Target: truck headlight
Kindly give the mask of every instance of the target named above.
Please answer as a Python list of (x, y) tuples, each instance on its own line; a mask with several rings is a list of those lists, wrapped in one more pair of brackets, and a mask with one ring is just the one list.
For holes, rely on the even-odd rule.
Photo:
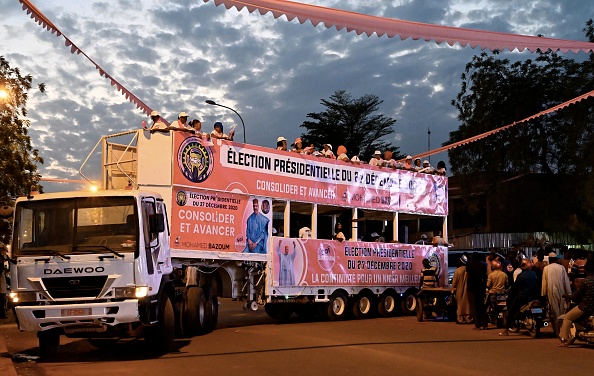
[(146, 286), (138, 286), (140, 287), (136, 287), (135, 294), (136, 298), (143, 298), (147, 296), (149, 291), (149, 288)]
[(27, 302), (36, 301), (36, 292), (12, 292), (9, 294), (9, 298), (12, 303), (20, 303)]

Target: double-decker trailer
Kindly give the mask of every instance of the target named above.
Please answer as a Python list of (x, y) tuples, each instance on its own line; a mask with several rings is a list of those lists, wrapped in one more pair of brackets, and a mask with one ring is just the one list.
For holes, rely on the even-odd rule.
[[(42, 352), (54, 352), (61, 336), (144, 336), (158, 347), (169, 348), (174, 334), (185, 335), (204, 333), (216, 327), (219, 296), (244, 299), (246, 308), (256, 309), (261, 305), (272, 318), (284, 318), (293, 314), (325, 317), (336, 321), (350, 314), (361, 319), (376, 313), (388, 317), (402, 308), (407, 313), (414, 313), (422, 260), (426, 258), (436, 267), (442, 286), (447, 280), (447, 246), (404, 244), (410, 231), (420, 235), (419, 223), (427, 221), (447, 239), (447, 177), (356, 164), (222, 140), (204, 140), (186, 131), (156, 132), (138, 130), (102, 137), (81, 168), (81, 175), (101, 149), (101, 189), (97, 192), (70, 192), (35, 195), (17, 200), (12, 248), (13, 301), (20, 329), (38, 331)], [(346, 241), (333, 240), (335, 223), (341, 222)], [(371, 232), (383, 233), (385, 242), (370, 241)]]

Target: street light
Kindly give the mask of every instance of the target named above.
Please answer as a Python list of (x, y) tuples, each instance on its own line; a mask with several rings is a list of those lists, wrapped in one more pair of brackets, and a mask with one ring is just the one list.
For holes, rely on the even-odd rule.
[(212, 100), (206, 100), (206, 103), (210, 105), (213, 105), (223, 107), (228, 109), (232, 111), (238, 116), (241, 121), (243, 128), (244, 143), (246, 143), (245, 123), (244, 122), (241, 116), (237, 111), (230, 107), (220, 104), (219, 104)]

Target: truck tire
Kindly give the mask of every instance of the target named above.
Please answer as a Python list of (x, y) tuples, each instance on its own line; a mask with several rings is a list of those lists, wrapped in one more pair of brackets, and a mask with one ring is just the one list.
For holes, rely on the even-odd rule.
[(204, 333), (206, 326), (206, 311), (207, 307), (205, 294), (201, 287), (196, 286), (192, 286), (187, 289), (186, 298), (183, 303), (182, 312), (182, 327), (184, 336), (189, 337)]
[(172, 350), (175, 336), (175, 314), (172, 303), (167, 294), (163, 292), (159, 300), (158, 305), (157, 318), (158, 322), (153, 326), (145, 327), (145, 338), (148, 343), (150, 348), (149, 350), (155, 350), (159, 352), (168, 352)]
[(60, 342), (60, 336), (61, 334), (59, 329), (51, 329), (44, 331), (37, 332), (39, 347), (40, 358), (47, 358), (55, 355), (58, 351), (59, 346)]
[(377, 304), (377, 311), (380, 317), (389, 317), (394, 316), (398, 308), (398, 302), (395, 291), (385, 291), (380, 297)]
[(205, 325), (203, 333), (207, 333), (211, 332), (215, 329), (218, 322), (219, 305), (218, 304), (217, 289), (213, 286), (205, 286), (203, 290), (207, 292), (206, 299), (205, 321)]
[(293, 305), (288, 303), (287, 304), (279, 303), (268, 303), (264, 305), (265, 311), (269, 317), (274, 319), (281, 320), (285, 320), (291, 317), (294, 311)]
[(366, 319), (372, 316), (373, 314), (374, 303), (371, 294), (365, 293), (359, 293), (354, 299), (352, 309), (353, 316), (357, 319)]
[(411, 316), (416, 314), (416, 308), (417, 302), (416, 295), (418, 291), (416, 288), (408, 288), (403, 295), (403, 298), (401, 302), (401, 308), (404, 316), (405, 315)]
[(331, 321), (338, 321), (343, 320), (346, 318), (348, 311), (347, 295), (341, 291), (335, 291), (330, 297), (328, 302), (326, 304), (326, 314), (327, 318)]

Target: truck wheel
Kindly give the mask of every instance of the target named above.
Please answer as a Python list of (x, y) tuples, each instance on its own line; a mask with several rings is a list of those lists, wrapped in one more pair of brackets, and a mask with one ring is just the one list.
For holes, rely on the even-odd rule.
[(352, 312), (354, 317), (358, 319), (364, 319), (368, 318), (372, 316), (374, 304), (373, 303), (373, 297), (369, 294), (363, 293), (359, 293), (355, 298), (353, 302)]
[(285, 320), (289, 318), (293, 314), (294, 310), (292, 304), (272, 303), (268, 303), (264, 305), (265, 311), (269, 317), (274, 319), (281, 320)]
[(397, 306), (397, 302), (396, 293), (389, 291), (385, 291), (380, 297), (378, 302), (377, 307), (378, 314), (382, 317), (389, 317), (393, 316), (396, 312)]
[(206, 299), (202, 288), (195, 286), (188, 288), (186, 298), (183, 303), (182, 314), (182, 324), (184, 336), (190, 337), (204, 332), (206, 324)]
[(207, 291), (208, 293), (206, 297), (205, 323), (205, 329), (203, 333), (208, 333), (214, 330), (218, 322), (218, 313), (219, 307), (218, 302), (217, 291), (214, 286), (207, 286), (209, 287), (204, 287), (204, 291)]
[(150, 348), (159, 351), (164, 351), (169, 352), (172, 348), (175, 335), (175, 315), (172, 303), (169, 297), (168, 297), (164, 291), (159, 299), (157, 317), (158, 322), (154, 326), (146, 327), (145, 330), (145, 338), (149, 344)]
[(404, 315), (415, 315), (417, 302), (416, 295), (418, 291), (416, 288), (410, 288), (405, 291), (401, 304), (401, 308)]
[(42, 358), (46, 358), (52, 356), (56, 354), (58, 350), (60, 341), (60, 333), (59, 329), (49, 329), (51, 330), (41, 331), (37, 333), (39, 346), (39, 353)]
[(330, 321), (337, 321), (345, 319), (347, 314), (347, 298), (346, 294), (340, 291), (336, 291), (330, 296), (329, 301), (326, 305), (326, 315)]

